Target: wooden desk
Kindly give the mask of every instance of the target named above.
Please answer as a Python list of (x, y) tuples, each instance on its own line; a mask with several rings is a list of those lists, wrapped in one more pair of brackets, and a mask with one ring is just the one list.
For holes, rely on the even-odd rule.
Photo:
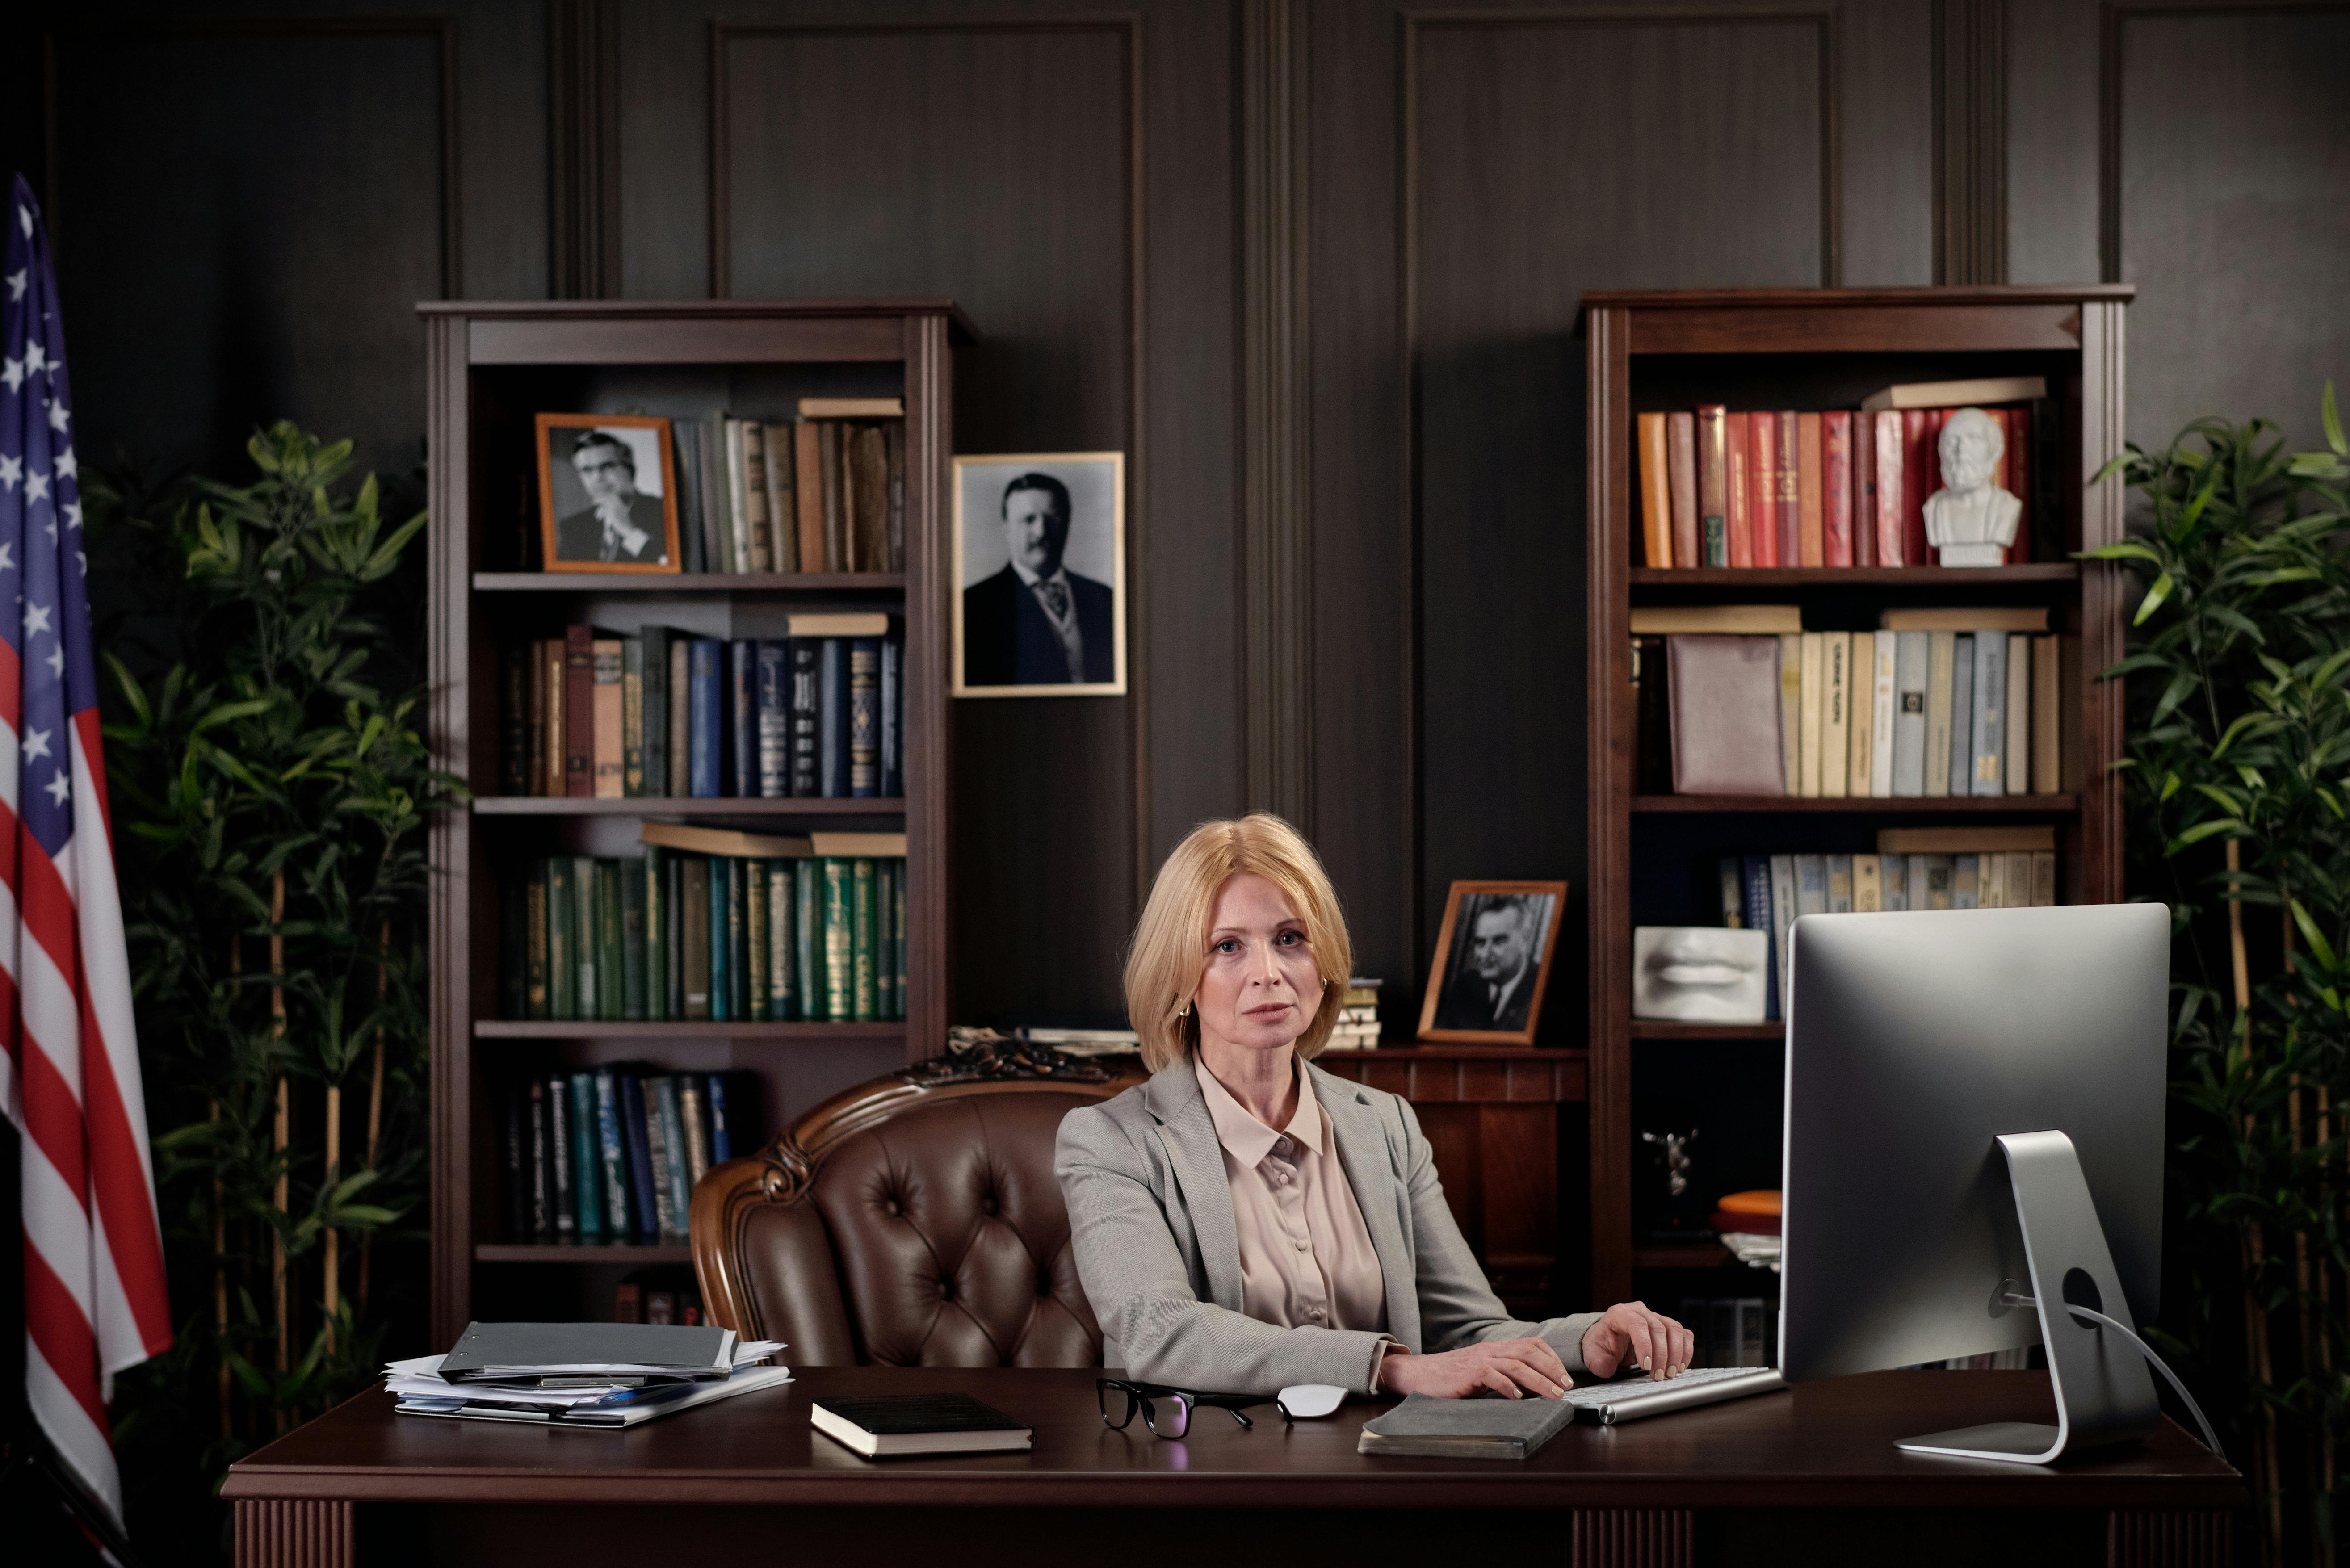
[[(1101, 1427), (1088, 1371), (810, 1368), (793, 1384), (617, 1433), (396, 1417), (380, 1390), (363, 1395), (233, 1467), (224, 1494), (234, 1501), (238, 1568), (341, 1568), (362, 1563), (544, 1564), (1207, 1564), (1243, 1550), (1257, 1563), (1621, 1564), (1644, 1568), (1782, 1562), (1954, 1564), (2107, 1563), (2113, 1568), (2204, 1568), (2227, 1563), (2230, 1515), (2247, 1497), (2238, 1474), (2168, 1422), (2147, 1448), (2055, 1469), (1908, 1456), (1891, 1447), (1897, 1437), (2001, 1418), (2050, 1418), (2044, 1374), (1884, 1372), (1613, 1428), (1572, 1427), (1529, 1462), (1367, 1459), (1354, 1452), (1358, 1426), (1375, 1407), (1351, 1404), (1335, 1418), (1287, 1428), (1269, 1405), (1244, 1432), (1222, 1412), (1201, 1412), (1181, 1443)], [(810, 1429), (811, 1397), (910, 1390), (965, 1390), (1033, 1424), (1032, 1453), (866, 1462)]]

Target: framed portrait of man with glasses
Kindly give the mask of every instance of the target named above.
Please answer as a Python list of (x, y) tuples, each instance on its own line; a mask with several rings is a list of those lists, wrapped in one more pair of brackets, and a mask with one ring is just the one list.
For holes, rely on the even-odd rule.
[(547, 572), (623, 573), (676, 573), (681, 570), (677, 492), (670, 421), (664, 418), (605, 414), (539, 413), (536, 420), (541, 518), (541, 567)]

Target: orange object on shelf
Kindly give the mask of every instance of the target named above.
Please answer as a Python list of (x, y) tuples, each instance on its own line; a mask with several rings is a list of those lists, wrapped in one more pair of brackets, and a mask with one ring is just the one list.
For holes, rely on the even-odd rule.
[(1777, 1189), (1755, 1189), (1727, 1195), (1718, 1200), (1717, 1209), (1726, 1214), (1779, 1216), (1782, 1212), (1782, 1193)]

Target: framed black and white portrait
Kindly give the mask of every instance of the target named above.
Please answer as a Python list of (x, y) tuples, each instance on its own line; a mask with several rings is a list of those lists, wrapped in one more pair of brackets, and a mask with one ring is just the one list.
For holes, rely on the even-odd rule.
[(1552, 964), (1566, 884), (1562, 881), (1456, 881), (1451, 884), (1423, 1003), (1419, 1035), (1419, 1039), (1532, 1045)]
[(1113, 695), (1126, 692), (1123, 453), (1095, 452), (955, 457), (953, 461), (954, 617), (952, 693), (961, 697)]
[(664, 418), (601, 414), (539, 413), (536, 420), (541, 514), (543, 569), (552, 572), (677, 573), (681, 567), (670, 421)]

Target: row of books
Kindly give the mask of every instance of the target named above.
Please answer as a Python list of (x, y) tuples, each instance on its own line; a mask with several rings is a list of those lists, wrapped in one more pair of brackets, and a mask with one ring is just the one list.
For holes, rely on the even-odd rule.
[(1692, 1335), (1695, 1342), (1691, 1367), (1699, 1368), (1776, 1366), (1778, 1358), (1778, 1304), (1760, 1297), (1709, 1298), (1685, 1297), (1680, 1300), (1674, 1316)]
[(882, 1023), (904, 1018), (907, 1002), (905, 839), (897, 834), (827, 834), (794, 837), (647, 823), (643, 857), (546, 857), (503, 886), (502, 1002), (509, 1018), (552, 1020)]
[(689, 1271), (658, 1267), (633, 1272), (615, 1286), (613, 1322), (700, 1326), (707, 1321), (697, 1282)]
[(2064, 668), (2069, 656), (2060, 637), (2048, 632), (2045, 608), (1929, 608), (1887, 610), (1876, 632), (1804, 631), (1797, 606), (1733, 606), (1633, 610), (1640, 790), (1678, 794), (1874, 798), (2057, 794), (2064, 786)]
[(800, 399), (796, 418), (739, 418), (723, 411), (671, 422), (681, 485), (679, 519), (684, 572), (791, 573), (903, 571), (906, 487), (902, 399)]
[(1352, 976), (1348, 981), (1337, 1022), (1325, 1046), (1328, 1050), (1375, 1049), (1380, 1041), (1378, 1011), (1378, 993), (1382, 981)]
[(2009, 561), (2028, 558), (2033, 506), (2034, 401), (2045, 399), (2044, 378), (2022, 377), (1894, 387), (1874, 395), (1861, 410), (1730, 411), (1723, 404), (1702, 404), (1694, 410), (1637, 415), (1645, 559), (1649, 567), (1891, 566), (1931, 565), (1923, 504), (1941, 484), (1937, 442), (1951, 410), (1979, 405), (2002, 428), (2004, 447), (1992, 480), (2024, 504)]
[(902, 793), (903, 644), (887, 613), (793, 614), (788, 639), (721, 640), (656, 626), (628, 635), (573, 625), (562, 638), (509, 642), (501, 650), (501, 789), (505, 794), (588, 797), (895, 797)]
[(1916, 827), (1880, 829), (1876, 854), (1752, 854), (1719, 857), (1720, 923), (1728, 928), (1767, 931), (1772, 939), (1765, 1016), (1780, 1017), (1779, 994), (1788, 932), (1796, 917), (1806, 914), (2054, 906), (2058, 900), (2054, 829), (2045, 824), (1987, 827)]
[(758, 1091), (746, 1072), (667, 1074), (644, 1065), (616, 1065), (573, 1073), (555, 1073), (513, 1081), (504, 1091), (502, 1112), (502, 1204), (508, 1238), (515, 1242), (627, 1243), (683, 1234), (688, 1229), (692, 1185), (712, 1167), (755, 1146), (744, 1121), (755, 1116)]

